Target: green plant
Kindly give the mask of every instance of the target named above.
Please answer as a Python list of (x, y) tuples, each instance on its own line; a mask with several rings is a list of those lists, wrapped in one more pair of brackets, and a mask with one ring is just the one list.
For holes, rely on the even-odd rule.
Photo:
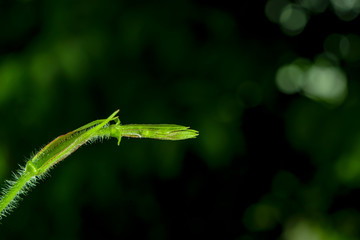
[[(55, 165), (75, 151), (84, 144), (99, 139), (114, 137), (118, 138), (118, 146), (122, 136), (138, 138), (151, 138), (165, 140), (181, 140), (190, 138), (194, 138), (198, 135), (198, 131), (183, 126), (170, 124), (137, 124), (121, 125), (120, 121), (116, 115), (119, 111), (118, 109), (106, 119), (94, 121), (64, 135), (59, 136), (43, 148), (28, 161), (25, 166), (18, 171), (13, 181), (7, 181), (7, 186), (3, 191), (3, 195), (0, 200), (0, 219), (16, 206), (16, 203), (22, 193), (23, 195), (29, 188), (33, 186), (38, 179), (44, 177), (49, 170)], [(109, 123), (114, 120), (114, 124)]]

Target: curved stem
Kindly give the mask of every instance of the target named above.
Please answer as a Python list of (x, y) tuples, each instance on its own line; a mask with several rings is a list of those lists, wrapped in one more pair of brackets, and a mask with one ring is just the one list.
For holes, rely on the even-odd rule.
[[(14, 204), (21, 194), (25, 193), (28, 186), (35, 182), (37, 178), (42, 176), (55, 165), (71, 154), (84, 144), (94, 139), (100, 138), (117, 137), (119, 145), (122, 136), (141, 138), (150, 138), (166, 140), (178, 140), (194, 138), (198, 135), (198, 131), (183, 126), (168, 124), (140, 124), (120, 125), (120, 121), (116, 115), (119, 111), (118, 109), (106, 119), (94, 121), (66, 134), (60, 136), (56, 138), (39, 151), (32, 159), (27, 162), (25, 169), (21, 170), (15, 180), (8, 184), (7, 190), (3, 191), (4, 196), (0, 198), (0, 219), (15, 206)], [(115, 121), (115, 124), (109, 125), (110, 121)]]

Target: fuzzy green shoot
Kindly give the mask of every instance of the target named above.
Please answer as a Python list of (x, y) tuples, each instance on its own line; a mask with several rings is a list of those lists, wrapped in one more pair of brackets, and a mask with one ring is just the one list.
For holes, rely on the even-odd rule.
[(92, 122), (66, 134), (60, 136), (56, 138), (44, 147), (31, 159), (26, 163), (25, 167), (21, 168), (15, 176), (14, 181), (7, 181), (7, 186), (2, 192), (2, 196), (0, 199), (0, 219), (8, 214), (12, 209), (16, 207), (17, 200), (19, 200), (21, 195), (25, 193), (30, 187), (34, 186), (37, 179), (44, 177), (51, 168), (71, 154), (84, 144), (99, 139), (114, 137), (118, 139), (118, 146), (122, 137), (149, 138), (164, 140), (182, 140), (197, 137), (198, 131), (183, 126), (170, 124), (137, 124), (121, 125), (120, 121), (116, 115), (119, 111), (118, 109), (106, 119), (98, 120)]

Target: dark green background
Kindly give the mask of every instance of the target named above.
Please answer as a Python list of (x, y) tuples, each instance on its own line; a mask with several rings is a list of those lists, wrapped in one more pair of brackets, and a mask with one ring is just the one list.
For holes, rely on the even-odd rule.
[[(202, 0), (140, 1), (0, 0), (0, 179), (2, 183), (29, 157), (52, 139), (96, 119), (106, 118), (119, 107), (121, 123), (172, 123), (190, 126), (201, 133), (197, 139), (174, 142), (140, 139), (123, 139), (119, 148), (114, 140), (83, 147), (60, 164), (26, 196), (12, 214), (5, 218), (0, 226), (1, 239), (222, 239), (250, 240), (255, 239), (282, 239), (286, 240), (311, 239), (360, 239), (360, 97), (359, 72), (360, 46), (358, 10), (356, 5), (345, 13), (339, 1), (318, 0), (314, 1), (292, 1), (293, 5), (284, 0), (258, 1), (206, 1)], [(306, 68), (314, 65), (319, 57), (346, 76), (346, 88), (344, 98), (336, 103), (309, 95), (302, 91), (286, 94), (275, 83), (280, 68), (301, 60)], [(272, 14), (276, 17), (284, 6), (293, 6), (308, 17), (303, 30), (293, 32), (271, 18)]]

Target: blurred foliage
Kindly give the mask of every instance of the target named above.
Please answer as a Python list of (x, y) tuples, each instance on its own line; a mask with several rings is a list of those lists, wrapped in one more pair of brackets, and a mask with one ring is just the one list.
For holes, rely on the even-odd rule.
[(29, 154), (54, 138), (97, 118), (103, 118), (119, 107), (122, 123), (170, 123), (188, 125), (200, 131), (199, 139), (173, 143), (150, 140), (124, 139), (118, 148), (115, 140), (81, 149), (54, 169), (50, 177), (36, 187), (10, 216), (0, 225), (1, 239), (183, 239), (188, 237), (248, 240), (256, 239), (313, 240), (343, 240), (360, 238), (360, 125), (360, 87), (359, 83), (360, 43), (359, 22), (360, 0), (322, 0), (214, 1), (136, 1), (0, 0), (0, 181), (7, 180)]

